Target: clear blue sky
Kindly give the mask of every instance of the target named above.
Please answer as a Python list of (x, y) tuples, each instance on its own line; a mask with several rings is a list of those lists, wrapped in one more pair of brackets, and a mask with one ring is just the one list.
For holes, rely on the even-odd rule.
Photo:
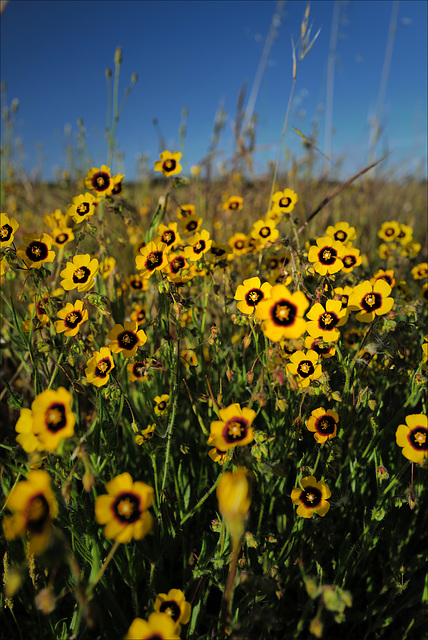
[[(276, 1), (198, 1), (78, 0), (70, 1), (9, 0), (1, 19), (1, 78), (7, 85), (7, 103), (19, 98), (15, 135), (22, 138), (26, 153), (24, 167), (29, 173), (40, 161), (36, 148), (38, 141), (43, 144), (42, 176), (52, 180), (54, 165), (65, 168), (64, 127), (71, 124), (73, 137), (77, 131), (77, 119), (82, 117), (95, 167), (107, 161), (105, 134), (107, 96), (105, 70), (113, 65), (114, 51), (119, 44), (123, 51), (120, 85), (121, 96), (135, 71), (139, 79), (128, 98), (118, 129), (119, 148), (124, 152), (124, 172), (129, 179), (134, 178), (137, 155), (149, 154), (151, 167), (159, 154), (158, 138), (151, 120), (157, 117), (169, 150), (178, 150), (182, 106), (189, 107), (184, 162), (186, 169), (204, 157), (210, 143), (215, 115), (221, 104), (227, 112), (227, 123), (218, 145), (226, 161), (233, 147), (232, 125), (240, 86), (246, 81), (248, 99), (276, 7)], [(376, 114), (393, 4), (392, 0), (340, 0), (338, 33), (334, 71), (332, 156), (344, 155), (343, 177), (367, 164), (371, 118)], [(426, 174), (427, 104), (427, 3), (423, 0), (401, 0), (398, 5), (398, 19), (382, 110), (383, 133), (378, 152), (393, 151), (389, 164), (404, 173), (416, 172), (421, 165)], [(297, 40), (307, 0), (286, 1), (254, 108), (258, 115), (257, 142), (262, 148), (256, 155), (256, 169), (264, 171), (269, 160), (276, 160), (291, 83), (292, 66), (291, 39)], [(289, 124), (310, 135), (316, 122), (319, 148), (325, 152), (325, 117), (328, 59), (335, 2), (331, 0), (318, 0), (311, 3), (310, 23), (314, 33), (321, 27), (320, 36), (299, 69)], [(290, 125), (286, 137), (286, 147), (295, 155), (302, 155), (301, 141)]]

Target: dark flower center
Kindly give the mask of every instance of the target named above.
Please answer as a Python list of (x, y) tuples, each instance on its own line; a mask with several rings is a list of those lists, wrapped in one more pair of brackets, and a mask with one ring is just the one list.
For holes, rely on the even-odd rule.
[(222, 435), (224, 439), (227, 443), (236, 443), (242, 440), (247, 436), (248, 428), (248, 422), (244, 418), (238, 417), (233, 417), (226, 422), (224, 426)]
[(112, 194), (117, 195), (121, 193), (122, 191), (122, 182), (118, 182), (120, 183), (116, 183), (112, 190)]
[(329, 415), (325, 414), (316, 420), (315, 427), (317, 432), (323, 435), (330, 435), (334, 432), (336, 427), (336, 423), (333, 417)]
[(186, 226), (186, 230), (190, 232), (195, 230), (196, 229), (198, 225), (197, 221), (193, 220), (191, 222), (190, 220)]
[(321, 314), (318, 321), (320, 328), (325, 331), (333, 330), (338, 323), (339, 319), (337, 315), (329, 312), (324, 312), (326, 313)]
[(157, 407), (160, 412), (162, 412), (166, 409), (167, 405), (166, 401), (163, 400), (157, 404)]
[(265, 226), (267, 227), (262, 227), (259, 231), (259, 235), (264, 238), (268, 237), (271, 235), (271, 231), (270, 227), (269, 227)]
[(176, 622), (179, 620), (181, 612), (180, 608), (177, 603), (177, 602), (173, 600), (169, 600), (162, 603), (159, 610), (162, 613), (166, 613), (170, 617)]
[(392, 287), (393, 278), (389, 275), (388, 274), (384, 274), (378, 277), (380, 278), (377, 279), (381, 279), (383, 280)]
[(162, 264), (163, 258), (163, 253), (160, 251), (152, 251), (148, 256), (146, 262), (146, 267), (149, 271), (153, 271), (154, 270)]
[(298, 310), (296, 306), (289, 301), (284, 299), (282, 299), (275, 303), (272, 307), (270, 312), (271, 314), (271, 318), (275, 325), (284, 327), (292, 326), (295, 322)]
[(45, 423), (48, 430), (53, 433), (56, 433), (62, 429), (66, 426), (66, 410), (64, 404), (60, 403), (53, 403), (45, 410)]
[(173, 259), (170, 264), (170, 268), (171, 272), (175, 274), (183, 268), (184, 268), (185, 264), (185, 259), (180, 256)]
[(315, 508), (321, 505), (322, 497), (322, 493), (318, 488), (311, 486), (305, 488), (302, 492), (300, 496), (300, 500), (306, 507), (311, 508)]
[(5, 242), (9, 240), (13, 232), (12, 226), (8, 224), (6, 224), (2, 226), (0, 230), (0, 234), (1, 242)]
[(244, 248), (244, 242), (241, 240), (237, 240), (234, 245), (237, 250), (240, 250)]
[(169, 172), (173, 171), (176, 168), (177, 164), (175, 160), (173, 159), (168, 159), (166, 160), (165, 160), (162, 166), (163, 166), (164, 171)]
[(206, 247), (206, 243), (205, 241), (201, 239), (193, 245), (193, 249), (194, 253), (198, 254), (202, 253), (205, 249)]
[(298, 364), (297, 368), (297, 372), (302, 378), (306, 378), (311, 376), (314, 372), (315, 368), (311, 360), (303, 360)]
[(280, 199), (279, 204), (280, 207), (285, 208), (289, 207), (292, 202), (291, 198), (287, 197), (284, 197)]
[(38, 534), (42, 533), (49, 518), (49, 505), (45, 496), (41, 493), (31, 498), (25, 510), (26, 520), (26, 526), (28, 531), (33, 534)]
[(168, 246), (172, 245), (174, 242), (176, 238), (175, 234), (172, 230), (167, 230), (166, 232), (165, 230), (161, 237), (161, 241), (165, 243)]
[(76, 210), (78, 214), (78, 215), (83, 216), (89, 212), (90, 208), (90, 207), (89, 203), (85, 202), (78, 204)]
[(226, 252), (225, 250), (220, 247), (212, 247), (211, 249), (211, 253), (216, 256), (219, 257), (223, 256)]
[(322, 355), (327, 355), (330, 351), (331, 346), (329, 344), (325, 344), (317, 340), (311, 344), (310, 349), (314, 350), (317, 354)]
[(112, 363), (110, 359), (111, 358), (104, 358), (98, 362), (95, 368), (95, 376), (101, 378), (106, 378), (109, 374), (109, 372), (112, 367)]
[(349, 268), (354, 267), (357, 261), (356, 257), (352, 255), (348, 255), (343, 258), (343, 262), (344, 262), (346, 268)]
[(428, 451), (428, 429), (424, 427), (416, 427), (410, 431), (409, 436), (409, 441), (412, 447), (417, 450), (424, 451)]
[(264, 296), (263, 292), (259, 289), (254, 288), (256, 289), (252, 289), (246, 293), (245, 298), (247, 305), (255, 307), (264, 297)]
[(348, 306), (349, 296), (345, 294), (342, 294), (340, 300), (342, 304), (342, 308), (343, 306), (344, 308)]
[(145, 372), (145, 366), (143, 362), (135, 362), (133, 365), (132, 372), (134, 376), (139, 378), (144, 376)]
[(392, 228), (387, 228), (384, 230), (384, 234), (387, 236), (393, 236), (395, 234), (395, 230)]
[(131, 288), (135, 290), (139, 290), (143, 288), (143, 282), (140, 280), (132, 280), (130, 283)]
[(349, 235), (342, 230), (339, 230), (334, 233), (334, 239), (338, 241), (344, 242), (348, 236)]
[(139, 341), (138, 335), (131, 331), (127, 330), (120, 333), (117, 338), (118, 346), (125, 350), (129, 350), (133, 348)]
[(64, 322), (65, 326), (69, 329), (73, 329), (81, 323), (82, 321), (83, 316), (81, 312), (77, 310), (74, 310), (68, 314), (67, 315), (64, 320)]
[(132, 524), (139, 520), (142, 512), (141, 509), (139, 496), (130, 492), (123, 492), (117, 496), (112, 505), (112, 509), (115, 516), (122, 524)]
[(45, 243), (38, 241), (32, 241), (26, 249), (26, 254), (29, 259), (34, 262), (39, 262), (45, 260), (48, 256), (49, 251), (47, 246)]
[(319, 260), (320, 263), (324, 265), (330, 265), (334, 264), (337, 258), (337, 251), (332, 247), (323, 247), (318, 254)]
[(361, 305), (364, 310), (370, 312), (374, 311), (380, 308), (382, 304), (382, 296), (378, 293), (367, 293), (361, 302)]
[(65, 233), (61, 233), (56, 236), (55, 241), (59, 244), (64, 244), (68, 239), (69, 235)]
[(109, 188), (110, 182), (110, 177), (107, 173), (103, 172), (99, 172), (94, 174), (92, 178), (92, 186), (94, 190), (100, 192), (104, 191)]
[(43, 297), (43, 299), (39, 300), (36, 306), (36, 312), (37, 316), (46, 315), (46, 307), (49, 301), (48, 297)]
[(141, 309), (138, 311), (137, 318), (138, 323), (141, 323), (145, 321), (146, 319), (146, 313), (145, 309)]
[(84, 266), (80, 267), (74, 271), (72, 279), (74, 283), (78, 284), (87, 282), (91, 274), (90, 270), (87, 266)]

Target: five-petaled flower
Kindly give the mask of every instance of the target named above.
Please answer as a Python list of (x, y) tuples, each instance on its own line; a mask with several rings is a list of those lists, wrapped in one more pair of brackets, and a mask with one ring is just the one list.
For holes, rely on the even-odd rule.
[(219, 410), (219, 414), (220, 420), (211, 422), (210, 429), (210, 435), (208, 441), (208, 445), (213, 445), (221, 451), (226, 451), (239, 445), (243, 446), (253, 441), (253, 430), (252, 425), (257, 413), (253, 410), (245, 407), (241, 409), (239, 403), (234, 403), (228, 407)]
[(210, 250), (212, 243), (209, 232), (204, 229), (200, 232), (197, 232), (193, 237), (188, 240), (190, 246), (186, 246), (184, 250), (184, 254), (186, 259), (192, 261), (196, 261), (202, 258), (203, 254), (204, 254)]
[(257, 318), (262, 320), (262, 329), (265, 335), (273, 341), (277, 342), (283, 339), (297, 339), (305, 332), (306, 326), (306, 322), (303, 317), (309, 303), (303, 292), (299, 291), (291, 293), (285, 285), (279, 284), (272, 287), (270, 298), (263, 300), (257, 305), (255, 314)]
[(348, 302), (348, 309), (352, 311), (357, 311), (356, 320), (366, 323), (371, 322), (378, 316), (388, 313), (391, 309), (394, 303), (394, 298), (388, 297), (391, 292), (391, 287), (384, 279), (377, 279), (373, 285), (368, 281), (365, 281), (354, 288)]
[(102, 164), (101, 168), (93, 168), (87, 172), (85, 180), (85, 186), (90, 189), (96, 192), (97, 196), (102, 196), (111, 195), (114, 185), (114, 183), (111, 177), (110, 168)]
[(101, 347), (100, 351), (95, 353), (93, 357), (88, 361), (85, 370), (86, 380), (98, 387), (105, 385), (109, 380), (109, 376), (112, 370), (115, 366), (111, 351), (108, 347)]
[(314, 263), (313, 267), (316, 272), (323, 276), (327, 274), (335, 274), (343, 268), (342, 255), (344, 255), (344, 244), (327, 236), (316, 240), (316, 246), (311, 246), (308, 253), (308, 261)]
[(126, 472), (117, 476), (106, 484), (107, 493), (98, 497), (95, 503), (95, 516), (98, 523), (105, 526), (103, 532), (106, 537), (122, 543), (130, 542), (132, 538), (141, 539), (152, 530), (153, 518), (147, 510), (152, 506), (154, 494), (153, 488), (146, 484), (138, 481), (134, 483), (130, 474)]
[(97, 259), (91, 259), (90, 254), (78, 254), (73, 257), (72, 261), (67, 262), (65, 269), (60, 272), (60, 276), (64, 279), (61, 282), (61, 286), (67, 291), (75, 289), (80, 293), (89, 291), (95, 283), (95, 277), (99, 269), (99, 263)]
[(355, 228), (350, 226), (348, 222), (340, 222), (334, 225), (328, 226), (326, 230), (326, 236), (330, 237), (334, 240), (342, 242), (343, 244), (347, 244), (353, 241), (356, 237), (356, 232)]
[(318, 379), (322, 373), (322, 367), (318, 362), (319, 354), (312, 350), (308, 350), (306, 353), (303, 351), (295, 351), (290, 357), (290, 361), (286, 366), (287, 373), (297, 376), (297, 382), (298, 386), (303, 388), (308, 386), (314, 380)]
[(0, 213), (0, 249), (10, 246), (14, 240), (14, 235), (19, 227), (19, 223), (17, 222), (15, 218), (9, 218), (6, 213)]
[(167, 177), (175, 175), (182, 171), (182, 167), (179, 163), (182, 156), (181, 152), (176, 152), (172, 153), (167, 150), (160, 154), (160, 160), (155, 162), (154, 167), (154, 171), (160, 171)]
[(170, 396), (167, 394), (163, 394), (160, 396), (156, 396), (154, 399), (155, 407), (154, 405), (154, 410), (156, 415), (163, 415), (167, 412), (169, 404), (169, 400)]
[(227, 211), (233, 211), (233, 212), (237, 211), (242, 210), (243, 206), (243, 198), (238, 196), (230, 196), (223, 204), (223, 209)]
[(125, 321), (124, 325), (116, 324), (110, 332), (107, 337), (109, 341), (108, 346), (114, 354), (122, 352), (124, 356), (128, 358), (133, 357), (136, 353), (138, 348), (146, 343), (147, 337), (143, 329), (138, 330), (138, 326), (137, 322), (131, 322)]
[(299, 505), (297, 509), (297, 514), (305, 518), (311, 518), (314, 512), (323, 517), (328, 511), (330, 507), (328, 500), (331, 496), (331, 491), (323, 481), (317, 481), (315, 476), (303, 477), (300, 483), (302, 488), (294, 488), (291, 493), (291, 498), (294, 505)]
[(306, 423), (307, 428), (310, 432), (314, 432), (314, 438), (318, 443), (322, 443), (335, 437), (337, 432), (338, 414), (332, 410), (326, 410), (323, 408), (319, 408), (312, 411), (310, 417)]
[(234, 298), (234, 299), (239, 301), (237, 305), (238, 310), (245, 314), (249, 315), (254, 313), (257, 306), (262, 300), (270, 298), (272, 287), (268, 282), (261, 284), (260, 278), (256, 277), (244, 280), (242, 285), (238, 285)]
[(87, 192), (72, 199), (72, 204), (69, 205), (67, 211), (68, 215), (77, 223), (80, 223), (87, 219), (94, 214), (99, 201), (96, 197), (91, 194)]
[(273, 204), (271, 209), (274, 211), (278, 210), (282, 213), (290, 213), (294, 209), (295, 205), (298, 201), (298, 196), (292, 189), (287, 188), (282, 191), (278, 191), (273, 194), (272, 199)]
[(140, 277), (144, 279), (149, 279), (152, 274), (163, 269), (167, 263), (166, 250), (167, 252), (167, 246), (163, 243), (151, 241), (144, 247), (140, 249), (140, 253), (135, 257), (136, 266), (140, 271)]
[(18, 246), (16, 255), (19, 259), (23, 260), (28, 268), (38, 268), (42, 267), (44, 262), (53, 262), (55, 256), (55, 252), (51, 250), (52, 238), (50, 235), (44, 233), (42, 234), (27, 234), (23, 236), (23, 243)]
[(408, 459), (416, 463), (421, 463), (424, 458), (428, 460), (428, 423), (427, 416), (423, 414), (410, 414), (405, 419), (406, 424), (400, 424), (396, 431), (396, 442), (398, 446), (402, 447), (402, 454)]
[(6, 539), (10, 540), (26, 534), (29, 536), (29, 552), (35, 554), (39, 554), (43, 552), (49, 541), (51, 530), (51, 521), (58, 515), (58, 506), (54, 495), (52, 491), (49, 474), (43, 470), (33, 470), (28, 473), (27, 479), (16, 484), (7, 496), (5, 505), (13, 514), (4, 518), (2, 523)]
[(271, 219), (263, 220), (265, 219), (260, 219), (254, 223), (251, 232), (251, 237), (257, 242), (259, 246), (263, 247), (268, 244), (276, 241), (279, 235), (279, 231), (276, 227), (276, 221)]
[(181, 630), (181, 624), (186, 624), (189, 622), (191, 613), (191, 607), (190, 603), (186, 601), (184, 593), (178, 589), (170, 589), (168, 593), (161, 593), (156, 596), (154, 607), (155, 611), (159, 613), (163, 613), (170, 617), (176, 624), (176, 633), (180, 634)]
[(307, 332), (314, 338), (321, 338), (326, 343), (338, 341), (341, 332), (336, 328), (345, 324), (348, 318), (349, 312), (347, 308), (342, 308), (342, 303), (338, 300), (326, 300), (325, 307), (320, 303), (315, 303), (307, 313), (306, 316), (310, 321), (306, 325)]
[(155, 612), (150, 614), (147, 621), (140, 618), (135, 618), (129, 628), (127, 633), (124, 637), (124, 640), (180, 640), (174, 621), (167, 615), (164, 613)]
[(88, 311), (83, 309), (83, 301), (77, 299), (74, 304), (70, 303), (66, 303), (66, 307), (58, 311), (57, 315), (60, 319), (59, 321), (55, 321), (55, 327), (58, 334), (64, 332), (64, 336), (75, 336), (78, 332), (80, 328), (80, 325), (88, 319)]

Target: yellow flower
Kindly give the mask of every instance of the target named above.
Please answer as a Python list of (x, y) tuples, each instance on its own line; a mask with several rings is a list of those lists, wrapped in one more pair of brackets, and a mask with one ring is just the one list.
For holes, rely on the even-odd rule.
[(179, 219), (183, 219), (188, 217), (189, 216), (194, 216), (195, 212), (195, 206), (191, 204), (184, 204), (177, 208), (177, 216)]
[(60, 272), (60, 276), (64, 279), (61, 282), (61, 286), (67, 291), (75, 289), (80, 293), (89, 291), (95, 283), (95, 277), (99, 269), (99, 263), (97, 259), (91, 259), (90, 254), (78, 254), (80, 255), (75, 255), (71, 262), (67, 262), (65, 269)]
[(226, 451), (237, 446), (243, 446), (253, 441), (253, 430), (252, 425), (257, 413), (253, 410), (245, 407), (241, 409), (239, 403), (234, 403), (226, 408), (220, 409), (219, 414), (220, 420), (211, 422), (210, 429), (210, 435), (207, 443), (214, 446), (221, 451)]
[(306, 326), (307, 332), (314, 338), (320, 338), (327, 343), (337, 341), (340, 336), (340, 332), (337, 327), (344, 325), (348, 318), (349, 312), (347, 308), (343, 308), (341, 302), (337, 300), (327, 300), (325, 304), (325, 308), (319, 303), (314, 304), (305, 316), (310, 320)]
[(180, 640), (176, 627), (172, 619), (164, 613), (157, 613), (155, 612), (149, 615), (148, 621), (138, 618), (134, 619), (127, 633), (124, 637), (124, 640)]
[(428, 423), (427, 416), (422, 414), (410, 414), (405, 419), (406, 425), (399, 425), (396, 431), (396, 442), (398, 446), (402, 447), (402, 454), (408, 459), (416, 463), (421, 463), (424, 458), (428, 460)]
[(417, 265), (410, 271), (413, 276), (415, 280), (424, 279), (428, 278), (428, 263), (421, 263)]
[(132, 312), (130, 317), (132, 322), (139, 324), (143, 324), (146, 322), (147, 318), (147, 312), (148, 310), (146, 306), (138, 305), (140, 304), (136, 304), (134, 305), (134, 309)]
[(329, 509), (331, 504), (327, 501), (331, 496), (331, 491), (324, 482), (316, 480), (314, 476), (303, 477), (300, 484), (302, 488), (294, 488), (291, 493), (291, 498), (294, 505), (298, 504), (297, 514), (305, 518), (311, 518), (315, 512), (323, 518)]
[(176, 625), (176, 633), (181, 633), (181, 624), (186, 624), (189, 622), (191, 613), (191, 607), (190, 603), (186, 601), (184, 593), (178, 589), (171, 589), (167, 594), (161, 593), (157, 595), (154, 606), (155, 612), (166, 614)]
[(321, 275), (332, 274), (336, 273), (343, 268), (343, 263), (341, 258), (344, 253), (344, 248), (343, 244), (327, 236), (316, 240), (316, 246), (311, 246), (308, 253), (308, 261), (314, 263), (313, 267), (315, 271)]
[(370, 282), (373, 286), (377, 280), (381, 279), (385, 281), (391, 288), (395, 285), (394, 270), (391, 269), (386, 271), (382, 269), (379, 269), (375, 274), (373, 278), (370, 279)]
[(306, 321), (302, 318), (309, 304), (303, 292), (298, 291), (291, 294), (287, 287), (281, 284), (272, 287), (270, 298), (263, 300), (257, 305), (255, 313), (256, 317), (262, 320), (262, 329), (265, 335), (273, 341), (277, 342), (283, 339), (297, 339), (305, 332), (306, 326)]
[(322, 369), (320, 364), (318, 364), (318, 354), (312, 350), (306, 352), (300, 351), (295, 351), (290, 357), (290, 361), (286, 366), (287, 373), (298, 377), (297, 382), (299, 387), (304, 388), (308, 386), (312, 380), (318, 379), (322, 373)]
[(170, 249), (181, 243), (181, 238), (177, 230), (177, 222), (172, 222), (167, 226), (163, 224), (159, 225), (157, 232), (157, 237), (154, 242), (164, 243), (168, 249)]
[(135, 322), (129, 322), (125, 321), (124, 326), (120, 324), (116, 324), (110, 332), (107, 337), (109, 341), (108, 346), (114, 354), (122, 352), (124, 356), (128, 358), (134, 356), (136, 353), (138, 348), (146, 343), (147, 337), (143, 329), (138, 330), (138, 324)]
[(154, 399), (155, 406), (154, 409), (156, 415), (163, 415), (167, 412), (169, 404), (169, 400), (170, 396), (167, 394), (163, 394), (160, 396), (156, 396)]
[(80, 223), (87, 219), (95, 213), (99, 200), (95, 197), (89, 193), (85, 193), (84, 195), (80, 195), (72, 199), (72, 204), (69, 205), (67, 209), (67, 213), (76, 223)]
[(263, 220), (261, 219), (254, 223), (251, 232), (251, 237), (255, 239), (260, 246), (264, 246), (268, 244), (276, 241), (279, 235), (279, 231), (276, 227), (276, 223), (273, 219)]
[(180, 230), (184, 235), (188, 235), (193, 234), (199, 230), (202, 222), (202, 217), (199, 217), (193, 214), (189, 214), (188, 216), (183, 217), (180, 221)]
[(233, 547), (236, 548), (240, 541), (245, 529), (245, 523), (247, 519), (251, 503), (252, 484), (253, 476), (248, 470), (242, 467), (238, 467), (235, 472), (226, 472), (222, 474), (216, 492), (219, 505), (219, 509), (225, 521), (228, 530), (232, 538)]
[(189, 239), (189, 246), (185, 246), (184, 253), (186, 259), (191, 261), (195, 261), (200, 259), (210, 248), (212, 244), (212, 240), (210, 239), (210, 235), (208, 231), (203, 230), (199, 233), (198, 231), (192, 238)]
[(85, 180), (85, 186), (90, 189), (96, 192), (97, 196), (102, 196), (111, 195), (114, 184), (112, 180), (109, 167), (102, 165), (101, 168), (93, 168), (87, 172)]
[(387, 242), (391, 242), (396, 239), (397, 239), (401, 231), (400, 226), (395, 220), (390, 222), (384, 222), (381, 227), (381, 228), (378, 232), (379, 237)]
[(242, 209), (243, 207), (243, 198), (242, 198), (238, 196), (232, 196), (228, 198), (228, 200), (223, 203), (223, 209), (227, 211), (238, 211)]
[(114, 478), (106, 484), (107, 495), (102, 495), (97, 498), (95, 504), (95, 516), (98, 523), (105, 526), (103, 532), (106, 537), (122, 543), (130, 542), (133, 537), (137, 540), (141, 539), (151, 531), (153, 523), (153, 518), (146, 510), (152, 506), (154, 493), (153, 488), (142, 482), (133, 482), (131, 475), (127, 471)]
[(248, 252), (248, 248), (247, 237), (245, 234), (237, 232), (229, 239), (228, 243), (232, 248), (234, 255), (240, 255), (244, 254)]
[(20, 412), (20, 416), (15, 426), (15, 430), (18, 434), (16, 440), (28, 454), (36, 451), (45, 451), (44, 445), (38, 437), (33, 433), (33, 425), (34, 423), (32, 410), (27, 408), (22, 408)]
[(64, 387), (59, 387), (56, 391), (51, 389), (44, 391), (37, 395), (31, 406), (33, 423), (32, 428), (33, 433), (43, 445), (45, 451), (55, 451), (63, 439), (73, 436), (74, 432), (74, 427), (76, 419), (75, 415), (71, 410), (72, 396)]
[(74, 235), (72, 229), (68, 227), (57, 227), (51, 231), (52, 236), (52, 240), (53, 244), (60, 247), (64, 246), (74, 239)]
[(103, 280), (109, 279), (108, 278), (113, 271), (116, 265), (116, 261), (113, 257), (109, 256), (107, 256), (104, 260), (104, 261), (100, 263), (99, 268), (100, 274), (102, 274)]
[(175, 175), (182, 171), (182, 166), (178, 163), (183, 155), (179, 152), (172, 153), (167, 150), (160, 154), (160, 161), (156, 161), (154, 165), (154, 171), (160, 171), (167, 177)]
[(340, 222), (333, 226), (332, 225), (328, 226), (326, 232), (326, 236), (330, 237), (334, 240), (339, 241), (347, 245), (351, 242), (356, 238), (356, 233), (355, 228), (350, 226), (348, 222)]
[(151, 424), (153, 425), (149, 425), (146, 429), (142, 430), (141, 430), (140, 434), (135, 436), (135, 441), (138, 445), (142, 445), (143, 444), (148, 440), (152, 438), (154, 434), (156, 426), (156, 424)]
[(322, 407), (311, 411), (311, 417), (307, 420), (306, 425), (308, 430), (314, 433), (314, 438), (318, 443), (322, 443), (335, 437), (337, 432), (338, 414), (332, 410), (324, 410)]
[(292, 190), (287, 188), (283, 191), (277, 191), (272, 197), (273, 204), (272, 209), (275, 213), (277, 210), (282, 213), (290, 213), (294, 209), (295, 205), (298, 201), (298, 197), (296, 193)]
[(234, 299), (239, 301), (237, 305), (238, 310), (245, 314), (249, 315), (254, 313), (257, 306), (261, 301), (270, 298), (271, 294), (272, 286), (266, 282), (261, 285), (260, 278), (256, 277), (251, 278), (243, 281), (243, 285), (238, 285), (234, 298)]
[(83, 301), (77, 299), (74, 304), (70, 303), (67, 303), (65, 308), (62, 309), (56, 314), (61, 320), (55, 322), (55, 326), (57, 333), (63, 333), (67, 336), (75, 336), (78, 332), (80, 328), (80, 325), (88, 319), (88, 311), (83, 309)]
[(134, 274), (129, 276), (126, 280), (126, 284), (134, 291), (147, 291), (149, 286), (147, 279), (141, 278), (139, 274)]
[(92, 358), (88, 361), (85, 370), (86, 380), (98, 387), (105, 385), (108, 382), (111, 371), (115, 366), (111, 352), (108, 347), (102, 347), (99, 352), (96, 352)]
[(144, 382), (148, 380), (146, 366), (145, 362), (141, 361), (134, 361), (127, 365), (127, 369), (129, 376), (129, 380), (133, 382), (138, 381)]
[(348, 310), (357, 311), (356, 320), (367, 323), (373, 321), (377, 316), (386, 314), (390, 311), (394, 303), (394, 299), (387, 296), (391, 293), (391, 288), (384, 279), (379, 279), (372, 285), (369, 281), (365, 281), (354, 288), (352, 293), (349, 298), (348, 305)]
[(341, 257), (343, 264), (342, 273), (351, 273), (356, 266), (360, 266), (362, 263), (362, 258), (360, 255), (360, 251), (354, 247), (350, 244), (344, 248), (343, 254)]
[(26, 534), (30, 537), (30, 553), (38, 554), (42, 553), (48, 544), (51, 530), (51, 520), (58, 515), (58, 506), (51, 487), (49, 474), (43, 470), (34, 470), (29, 472), (26, 480), (20, 482), (11, 490), (6, 499), (6, 507), (15, 514), (4, 518), (2, 523), (6, 539), (10, 540)]
[(163, 243), (158, 243), (151, 241), (148, 245), (141, 249), (139, 254), (135, 257), (136, 266), (140, 271), (140, 278), (149, 279), (154, 272), (162, 270), (166, 266), (167, 262), (166, 252), (167, 246)]
[(11, 245), (14, 240), (14, 235), (19, 227), (19, 225), (15, 218), (9, 218), (6, 213), (0, 213), (0, 248), (2, 249), (7, 247)]
[(27, 234), (23, 236), (23, 242), (25, 243), (18, 246), (16, 255), (19, 259), (23, 260), (28, 268), (38, 268), (42, 267), (44, 262), (52, 263), (55, 257), (55, 252), (51, 251), (52, 239), (51, 235), (44, 234)]

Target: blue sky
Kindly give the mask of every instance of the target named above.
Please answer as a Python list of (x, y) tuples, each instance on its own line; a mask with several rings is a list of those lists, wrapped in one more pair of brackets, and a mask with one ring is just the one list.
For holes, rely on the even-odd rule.
[[(105, 134), (107, 99), (105, 69), (113, 66), (115, 48), (121, 45), (123, 53), (120, 81), (121, 97), (135, 71), (139, 79), (131, 91), (118, 127), (118, 144), (124, 155), (125, 176), (134, 179), (138, 155), (148, 155), (150, 168), (158, 157), (159, 142), (152, 120), (157, 117), (169, 151), (179, 150), (179, 128), (183, 105), (189, 109), (183, 161), (186, 170), (205, 156), (211, 140), (215, 115), (220, 105), (227, 111), (227, 120), (218, 148), (222, 152), (218, 159), (227, 161), (233, 151), (233, 125), (238, 94), (243, 82), (247, 81), (247, 101), (277, 5), (277, 1), (171, 1), (10, 0), (1, 18), (1, 78), (7, 85), (7, 104), (16, 98), (20, 101), (14, 134), (23, 140), (25, 151), (24, 167), (28, 173), (38, 166), (44, 179), (52, 179), (54, 166), (65, 168), (64, 127), (70, 124), (73, 138), (77, 133), (77, 118), (83, 119), (94, 167), (107, 162)], [(334, 159), (343, 157), (342, 178), (367, 164), (371, 121), (376, 113), (393, 6), (393, 0), (339, 0), (339, 21), (334, 67), (331, 152)], [(387, 165), (400, 174), (426, 174), (427, 104), (427, 3), (420, 0), (401, 0), (398, 4), (398, 17), (389, 72), (381, 110), (383, 133), (377, 152), (392, 151)], [(285, 3), (254, 107), (258, 114), (256, 170), (264, 172), (269, 161), (276, 160), (292, 78), (291, 39), (297, 40), (307, 1), (291, 0)], [(318, 131), (317, 146), (326, 151), (326, 130), (327, 69), (335, 1), (319, 0), (311, 3), (310, 24), (321, 33), (299, 69), (285, 143), (286, 150), (297, 157), (303, 155), (301, 140), (290, 126), (294, 126), (309, 136), (315, 125)], [(43, 144), (42, 159), (36, 149), (38, 142)]]

